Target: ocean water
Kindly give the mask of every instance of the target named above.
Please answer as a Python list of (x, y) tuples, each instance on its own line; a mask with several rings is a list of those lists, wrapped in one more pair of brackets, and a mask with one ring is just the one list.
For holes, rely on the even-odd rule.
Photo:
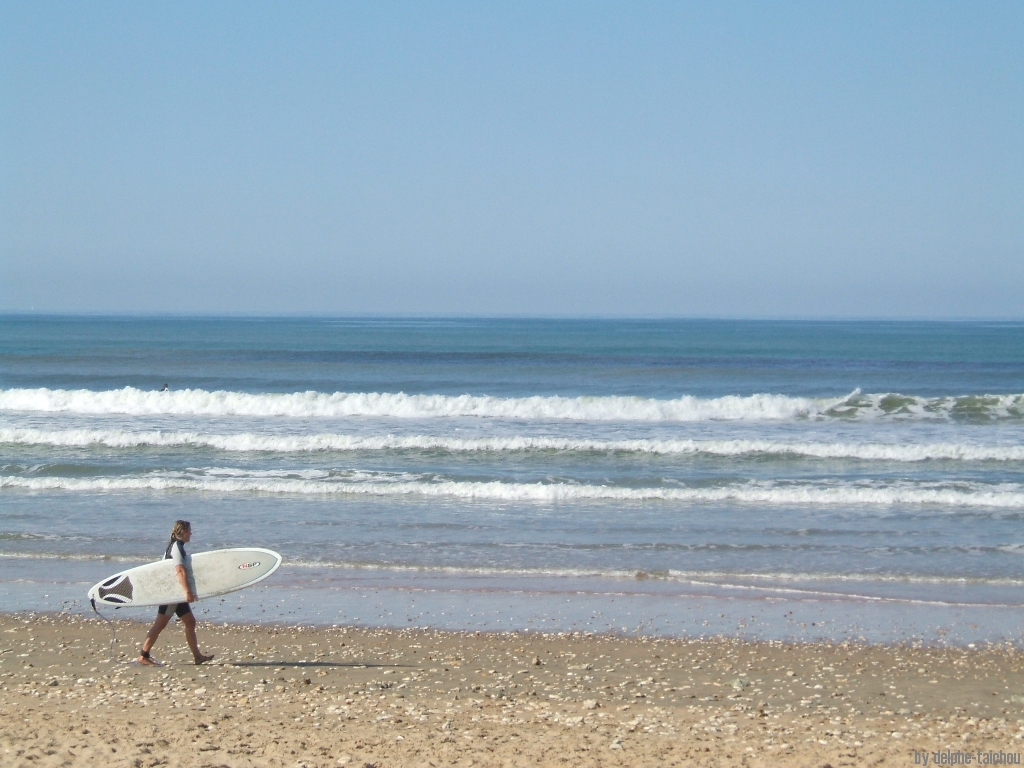
[(82, 610), (87, 587), (113, 572), (160, 556), (175, 518), (194, 522), (193, 550), (256, 544), (281, 551), (287, 565), (266, 585), (201, 606), (208, 619), (432, 626), (471, 629), (568, 630), (943, 642), (1021, 641), (1024, 611), (1024, 323), (112, 318), (0, 316), (0, 596), (7, 610)]

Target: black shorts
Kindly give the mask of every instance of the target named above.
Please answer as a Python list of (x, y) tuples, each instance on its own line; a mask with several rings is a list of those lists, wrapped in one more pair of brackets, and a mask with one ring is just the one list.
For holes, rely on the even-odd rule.
[(175, 614), (180, 618), (192, 612), (191, 611), (189, 603), (185, 602), (176, 604), (160, 605), (158, 608), (158, 614), (162, 615), (166, 615), (173, 606)]

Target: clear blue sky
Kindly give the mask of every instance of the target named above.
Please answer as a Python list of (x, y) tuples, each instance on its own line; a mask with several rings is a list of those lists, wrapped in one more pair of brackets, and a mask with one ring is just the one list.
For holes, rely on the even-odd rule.
[(0, 311), (35, 311), (821, 317), (1024, 317), (1024, 2), (830, 3), (269, 3), (7, 2), (0, 2)]

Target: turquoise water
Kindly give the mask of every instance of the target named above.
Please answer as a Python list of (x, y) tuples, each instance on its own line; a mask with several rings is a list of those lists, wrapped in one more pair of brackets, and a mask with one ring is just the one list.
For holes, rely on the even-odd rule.
[(1024, 604), (1024, 323), (818, 323), (806, 322), (94, 318), (2, 317), (0, 321), (0, 588), (9, 608), (78, 609), (86, 588), (112, 571), (159, 556), (174, 518), (193, 520), (196, 549), (251, 544), (278, 549), (289, 563), (271, 585), (207, 606), (211, 616), (496, 628), (576, 628), (644, 632), (967, 640), (1019, 638)]

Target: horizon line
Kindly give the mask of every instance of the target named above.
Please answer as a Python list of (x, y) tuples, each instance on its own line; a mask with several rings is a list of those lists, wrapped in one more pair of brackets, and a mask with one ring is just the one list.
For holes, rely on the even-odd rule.
[(844, 323), (871, 322), (914, 323), (1024, 323), (1024, 316), (927, 316), (915, 315), (897, 316), (875, 315), (685, 315), (620, 315), (528, 314), (417, 313), (327, 312), (273, 312), (263, 313), (239, 312), (119, 311), (0, 310), (0, 318), (129, 319), (201, 319), (270, 320), (411, 320), (434, 321), (511, 320), (522, 321), (622, 321), (628, 322), (677, 321), (710, 322), (821, 322)]

